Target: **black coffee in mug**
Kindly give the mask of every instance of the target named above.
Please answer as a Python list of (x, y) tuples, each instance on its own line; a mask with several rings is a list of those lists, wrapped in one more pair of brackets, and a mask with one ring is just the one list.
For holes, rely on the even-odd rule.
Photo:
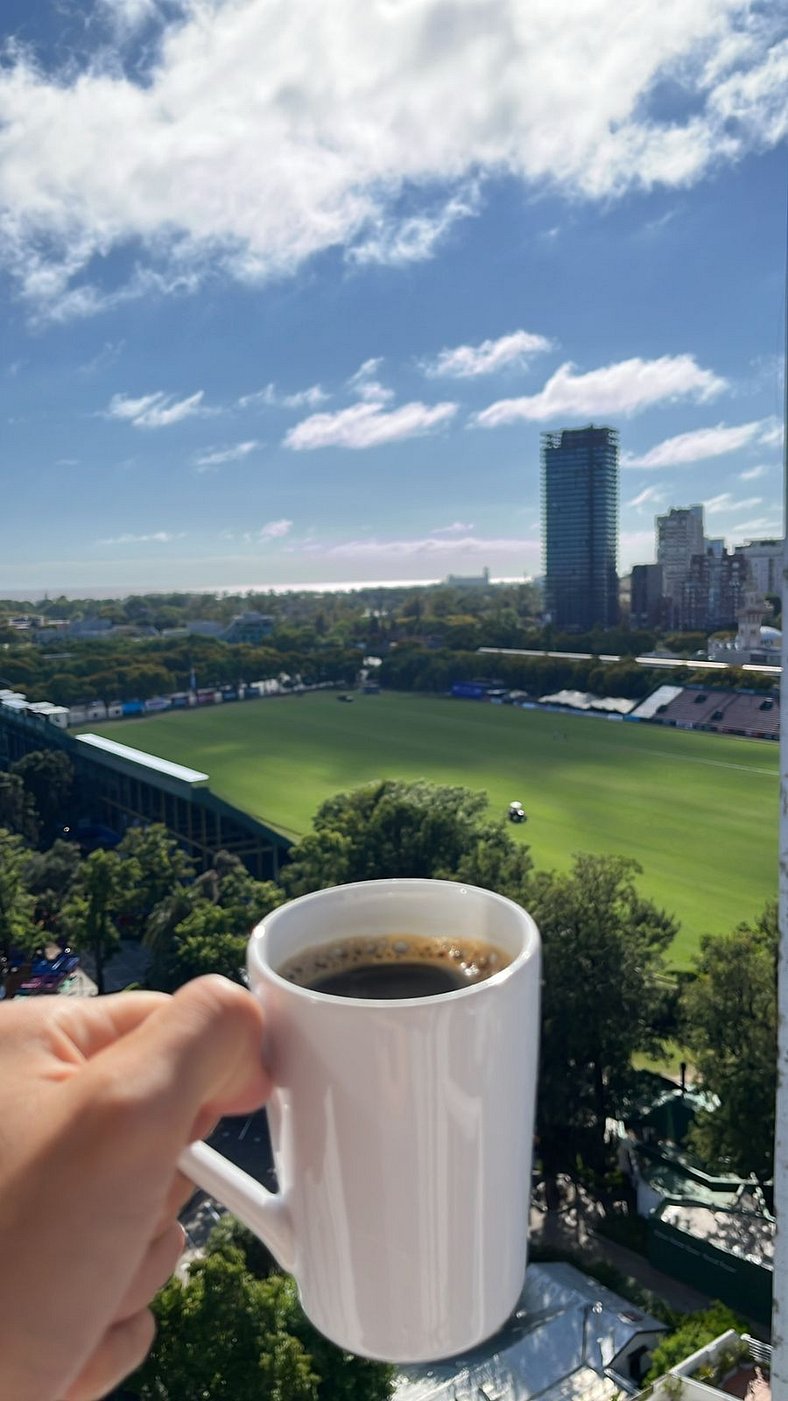
[(502, 970), (510, 961), (509, 955), (490, 941), (481, 938), (398, 934), (356, 936), (307, 949), (292, 957), (277, 970), (280, 976), (302, 987), (333, 996), (383, 1000), (414, 998), (450, 993), (486, 980)]

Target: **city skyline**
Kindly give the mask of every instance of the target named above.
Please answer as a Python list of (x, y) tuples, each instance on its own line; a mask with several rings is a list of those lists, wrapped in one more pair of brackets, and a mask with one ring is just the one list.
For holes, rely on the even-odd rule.
[[(605, 422), (618, 430), (621, 448), (619, 572), (654, 558), (654, 518), (672, 508), (703, 503), (708, 533), (734, 544), (781, 534), (782, 311), (784, 267), (784, 154), (788, 44), (779, 23), (734, 0), (721, 9), (708, 0), (623, 15), (600, 0), (568, 29), (560, 5), (519, 13), (503, 2), (403, 5), (337, 0), (334, 25), (303, 6), (245, 0), (205, 7), (187, 0), (104, 0), (37, 11), (9, 0), (2, 25), (9, 44), (0, 77), (0, 212), (4, 233), (1, 292), (7, 334), (0, 364), (3, 493), (0, 590), (181, 588), (432, 579), (491, 571), (492, 578), (542, 574), (539, 433)], [(589, 46), (606, 81), (587, 83)]]

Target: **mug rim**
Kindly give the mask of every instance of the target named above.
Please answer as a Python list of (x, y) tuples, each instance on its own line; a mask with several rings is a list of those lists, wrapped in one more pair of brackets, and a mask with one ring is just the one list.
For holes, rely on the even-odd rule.
[[(396, 877), (347, 883), (323, 888), (288, 900), (265, 916), (252, 930), (247, 945), (247, 969), (251, 975), (253, 962), (256, 972), (279, 988), (308, 1001), (345, 1007), (390, 1008), (428, 1007), (480, 995), (506, 982), (539, 953), (540, 941), (538, 926), (530, 913), (510, 898), (467, 882), (417, 877)], [(515, 913), (524, 926), (523, 947), (502, 969), (487, 978), (455, 990), (422, 996), (397, 998), (375, 998), (344, 996), (304, 987), (282, 976), (265, 957), (265, 936), (267, 928), (282, 914), (296, 905), (305, 905), (334, 892), (365, 889), (372, 890), (383, 886), (391, 888), (421, 886), (450, 888), (457, 894), (472, 892)]]

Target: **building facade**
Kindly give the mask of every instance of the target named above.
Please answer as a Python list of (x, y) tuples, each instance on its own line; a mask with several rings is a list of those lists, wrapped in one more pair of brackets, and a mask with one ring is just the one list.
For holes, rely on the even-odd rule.
[(672, 600), (673, 611), (671, 621), (674, 626), (702, 630), (735, 627), (739, 613), (744, 605), (745, 593), (751, 589), (749, 563), (742, 549), (738, 548), (731, 552), (724, 551), (720, 557), (708, 550), (691, 558), (687, 575), (678, 596)]
[(660, 564), (642, 564), (633, 566), (631, 573), (630, 618), (631, 626), (636, 629), (651, 629), (659, 626), (661, 620), (662, 600), (662, 570)]
[(614, 626), (618, 620), (617, 541), (618, 533), (618, 435), (614, 429), (592, 425), (586, 428), (542, 433), (541, 453), (546, 606), (551, 622), (561, 630), (583, 632), (598, 626)]
[(783, 544), (781, 540), (768, 539), (749, 542), (740, 548), (748, 562), (752, 587), (762, 596), (773, 594), (780, 595), (782, 587), (782, 568)]
[(657, 561), (662, 571), (662, 592), (666, 602), (665, 621), (669, 626), (682, 626), (681, 612), (683, 587), (690, 575), (690, 564), (693, 556), (704, 556), (704, 532), (703, 509), (702, 505), (694, 505), (687, 508), (673, 508), (664, 516), (656, 517), (657, 547)]

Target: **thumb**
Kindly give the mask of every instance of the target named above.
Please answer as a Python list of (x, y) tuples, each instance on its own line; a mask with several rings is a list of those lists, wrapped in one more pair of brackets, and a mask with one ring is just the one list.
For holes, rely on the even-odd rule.
[(210, 975), (186, 984), (136, 1028), (97, 1058), (119, 1083), (132, 1086), (146, 1113), (170, 1128), (178, 1146), (199, 1134), (203, 1125), (229, 1113), (250, 1112), (263, 1104), (272, 1088), (262, 1060), (264, 1022), (261, 1008), (251, 993), (219, 975)]

